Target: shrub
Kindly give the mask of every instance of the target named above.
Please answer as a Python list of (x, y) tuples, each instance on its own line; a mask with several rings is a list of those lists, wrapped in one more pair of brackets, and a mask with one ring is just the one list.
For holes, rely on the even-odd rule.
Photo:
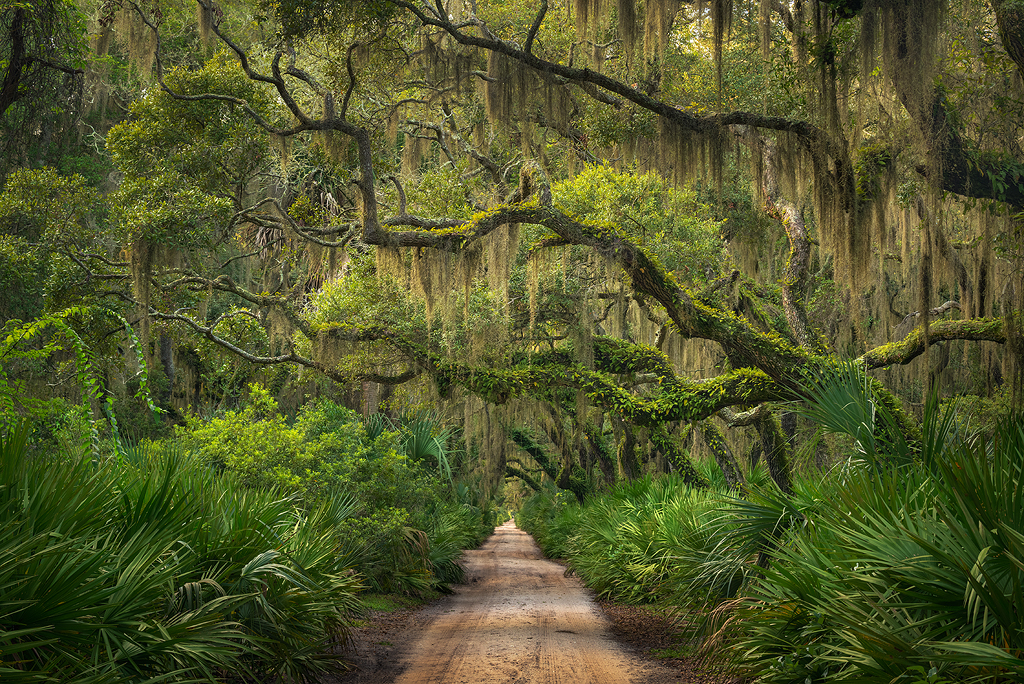
[(791, 541), (779, 549), (777, 559), (761, 581), (753, 585), (746, 616), (749, 627), (741, 645), (749, 652), (757, 674), (772, 682), (820, 681), (827, 677), (856, 678), (872, 681), (896, 681), (920, 669), (951, 681), (1021, 681), (1024, 677), (1024, 650), (1019, 637), (1024, 631), (1024, 496), (1021, 471), (1024, 466), (1024, 423), (1019, 418), (1003, 421), (991, 440), (972, 439), (969, 435), (942, 434), (952, 424), (934, 414), (926, 420), (923, 458), (899, 468), (863, 468), (853, 472)]
[(277, 404), (265, 389), (253, 384), (246, 408), (206, 422), (193, 418), (179, 434), (180, 443), (217, 470), (235, 473), (246, 486), (257, 489), (273, 488), (285, 494), (298, 496), (307, 507), (342, 497), (354, 501), (355, 514), (340, 523), (346, 555), (374, 590), (422, 592), (432, 588), (446, 590), (448, 583), (462, 577), (456, 561), (462, 549), (480, 543), (486, 523), (483, 509), (452, 500), (451, 475), (444, 446), (450, 431), (438, 430), (434, 421), (420, 419), (392, 431), (390, 424), (372, 425), (369, 432), (356, 413), (324, 399), (303, 405), (291, 426), (279, 415)]
[(333, 501), (305, 511), (275, 493), (244, 487), (235, 475), (216, 476), (178, 450), (159, 450), (150, 445), (97, 461), (86, 451), (27, 457), (25, 430), (0, 436), (0, 601), (5, 630), (0, 633), (0, 677), (13, 681), (75, 682), (116, 681), (212, 681), (242, 677), (311, 682), (340, 662), (332, 647), (344, 638), (360, 584), (337, 552), (341, 522), (353, 511), (351, 502)]
[(765, 684), (799, 684), (845, 680), (877, 683), (962, 681), (999, 683), (1024, 680), (1024, 491), (1024, 418), (1018, 415), (980, 433), (967, 433), (954, 408), (940, 414), (934, 401), (927, 407), (921, 435), (906, 439), (896, 416), (873, 400), (871, 381), (853, 366), (809, 382), (810, 405), (805, 413), (828, 431), (844, 435), (852, 447), (847, 460), (818, 479), (796, 479), (791, 495), (780, 491), (769, 478), (748, 486), (739, 498), (727, 492), (692, 491), (675, 478), (645, 479), (624, 483), (578, 507), (548, 489), (527, 500), (518, 518), (550, 555), (561, 555), (598, 593), (630, 601), (660, 601), (683, 609), (695, 635), (709, 636), (716, 655)]

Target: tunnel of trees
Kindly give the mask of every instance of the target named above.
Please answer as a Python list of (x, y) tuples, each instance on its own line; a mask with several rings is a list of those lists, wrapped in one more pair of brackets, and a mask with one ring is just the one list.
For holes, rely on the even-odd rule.
[(547, 478), (582, 498), (598, 483), (671, 469), (699, 487), (693, 449), (712, 454), (730, 484), (742, 484), (740, 461), (763, 459), (778, 486), (788, 492), (799, 429), (792, 409), (810, 378), (825, 377), (851, 362), (869, 372), (872, 400), (897, 416), (888, 429), (913, 443), (928, 394), (975, 396), (979, 406), (1007, 406), (1020, 383), (1021, 213), (1024, 208), (1024, 150), (1021, 145), (1024, 9), (1017, 0), (654, 0), (246, 1), (148, 2), (43, 0), (28, 12), (18, 3), (3, 8), (3, 193), (0, 197), (0, 274), (6, 325), (0, 390), (4, 420), (45, 413), (55, 397), (90, 403), (94, 412), (142, 436), (190, 413), (233, 406), (255, 378), (293, 409), (314, 394), (337, 396), (366, 413), (430, 407), (462, 423), (468, 448), (493, 484), (511, 476), (536, 489)]

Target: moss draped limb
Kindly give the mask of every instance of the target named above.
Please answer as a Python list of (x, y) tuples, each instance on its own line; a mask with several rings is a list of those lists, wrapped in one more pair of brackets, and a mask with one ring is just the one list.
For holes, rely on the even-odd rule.
[(788, 395), (786, 391), (761, 371), (748, 368), (735, 370), (718, 377), (698, 382), (666, 381), (650, 396), (638, 396), (623, 388), (608, 374), (588, 369), (578, 364), (533, 366), (508, 370), (489, 368), (477, 368), (451, 363), (437, 365), (437, 372), (445, 386), (459, 385), (492, 403), (504, 403), (513, 398), (526, 396), (551, 401), (555, 388), (571, 388), (581, 390), (594, 405), (620, 416), (626, 421), (637, 426), (652, 427), (671, 421), (705, 419), (727, 406), (785, 399)]
[(539, 483), (535, 480), (521, 468), (511, 463), (506, 463), (505, 477), (517, 478), (523, 481), (528, 487), (535, 492), (540, 492), (541, 490)]
[(595, 367), (608, 373), (653, 373), (663, 378), (674, 378), (675, 374), (670, 361), (664, 352), (648, 345), (636, 344), (616, 338), (604, 336), (594, 336), (593, 341)]
[(614, 223), (579, 220), (556, 205), (547, 204), (534, 197), (517, 204), (504, 204), (476, 215), (461, 226), (441, 229), (388, 232), (385, 244), (424, 247), (458, 251), (501, 225), (513, 223), (540, 225), (553, 232), (561, 244), (572, 244), (589, 247), (618, 263), (628, 277), (634, 291), (639, 296), (652, 298), (663, 306), (678, 330), (684, 337), (707, 339), (721, 344), (728, 354), (746, 365), (760, 368), (778, 382), (795, 387), (795, 370), (806, 367), (812, 360), (811, 355), (777, 332), (762, 332), (739, 314), (707, 304), (681, 287), (672, 274), (642, 248), (631, 241)]
[(512, 425), (505, 428), (506, 435), (519, 447), (529, 455), (546, 475), (554, 481), (557, 476), (557, 467), (552, 457), (541, 443), (527, 430), (518, 426)]
[(734, 455), (722, 433), (712, 421), (709, 419), (698, 422), (698, 428), (705, 442), (720, 468), (728, 485), (734, 489), (738, 489), (745, 484), (745, 480)]
[(781, 491), (787, 494), (793, 494), (790, 467), (790, 448), (783, 432), (778, 418), (771, 414), (767, 414), (753, 423), (761, 439), (764, 457), (772, 480), (777, 484)]
[[(1005, 344), (1007, 338), (1004, 318), (976, 318), (975, 319), (943, 320), (932, 322), (928, 328), (928, 339), (930, 344), (943, 341), (956, 340), (989, 341)], [(917, 327), (901, 341), (886, 344), (869, 351), (857, 359), (867, 369), (875, 369), (895, 365), (907, 364), (925, 351), (925, 337), (923, 328)]]

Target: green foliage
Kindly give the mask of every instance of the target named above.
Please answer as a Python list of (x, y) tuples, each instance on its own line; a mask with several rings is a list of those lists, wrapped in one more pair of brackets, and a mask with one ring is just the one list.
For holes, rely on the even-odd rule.
[(452, 427), (442, 428), (440, 422), (429, 417), (424, 417), (405, 422), (402, 427), (403, 443), (407, 456), (415, 463), (436, 469), (439, 478), (453, 484), (451, 445), (458, 431)]
[(0, 434), (0, 526), (6, 531), (0, 547), (0, 610), (5, 616), (5, 630), (0, 636), (0, 676), (13, 681), (221, 681), (226, 671), (246, 680), (313, 682), (335, 667), (349, 620), (359, 609), (358, 594), (365, 580), (378, 589), (421, 592), (442, 589), (463, 577), (458, 555), (493, 530), (493, 515), (481, 508), (463, 484), (457, 498), (444, 499), (438, 481), (396, 450), (402, 444), (397, 434), (384, 431), (370, 440), (354, 413), (327, 401), (310, 402), (288, 426), (268, 391), (254, 385), (246, 409), (206, 423), (192, 419), (179, 438), (163, 447), (149, 442), (120, 449), (110, 458), (81, 445), (73, 451), (27, 454), (27, 430)]
[(981, 173), (992, 186), (995, 198), (999, 201), (1005, 201), (1009, 190), (1019, 193), (1024, 189), (1024, 164), (1004, 152), (975, 152), (968, 155), (968, 163), (976, 170)]
[(862, 199), (871, 200), (878, 199), (882, 188), (881, 179), (894, 160), (893, 150), (885, 143), (864, 144), (858, 151), (853, 163), (857, 193)]
[(542, 491), (526, 500), (516, 515), (517, 525), (531, 534), (547, 556), (553, 558), (569, 558), (568, 548), (569, 539), (578, 524), (582, 509), (575, 497), (569, 491), (559, 491), (552, 482), (544, 482)]
[[(29, 320), (67, 301), (62, 281), (75, 278), (77, 266), (57, 256), (61, 250), (70, 249), (80, 251), (99, 235), (95, 227), (96, 210), (102, 206), (98, 194), (80, 175), (62, 176), (50, 168), (37, 169), (19, 169), (8, 175), (0, 200), (0, 286), (6, 294), (0, 305), (0, 320), (16, 319)], [(73, 303), (79, 304), (86, 293), (78, 290)]]
[(274, 16), (280, 24), (280, 30), (283, 36), (289, 38), (347, 33), (353, 30), (359, 35), (381, 29), (396, 12), (396, 7), (391, 3), (378, 0), (367, 1), (357, 0), (345, 0), (341, 2), (326, 2), (322, 0), (278, 0), (273, 2), (262, 0), (260, 5), (265, 17)]
[(345, 503), (330, 502), (304, 513), (276, 494), (246, 489), (233, 477), (217, 477), (179, 452), (138, 446), (119, 459), (93, 459), (86, 451), (28, 458), (24, 430), (0, 435), (0, 523), (5, 531), (0, 549), (0, 606), (6, 626), (0, 637), (0, 676), (11, 681), (80, 682), (215, 681), (223, 671), (260, 679), (312, 681), (339, 663), (331, 650), (344, 635), (349, 618), (358, 607), (355, 593), (361, 586), (336, 553), (339, 525), (352, 511)]
[(191, 186), (184, 177), (175, 173), (159, 173), (149, 176), (133, 176), (120, 186), (112, 208), (112, 218), (118, 222), (123, 241), (128, 242), (142, 237), (177, 246), (194, 247), (204, 244), (222, 230), (230, 217), (231, 205), (227, 200), (205, 193), (201, 189)]
[(485, 510), (464, 501), (452, 501), (449, 433), (427, 418), (413, 421), (396, 432), (372, 426), (369, 434), (355, 412), (323, 399), (304, 404), (291, 425), (279, 414), (277, 404), (265, 388), (251, 384), (245, 408), (205, 421), (193, 417), (178, 434), (179, 443), (203, 462), (237, 477), (239, 482), (256, 491), (274, 490), (299, 497), (308, 507), (339, 500), (351, 501), (354, 514), (339, 523), (345, 543), (339, 554), (345, 556), (376, 590), (421, 592), (430, 589), (445, 589), (450, 582), (458, 581), (462, 574), (455, 562), (462, 549), (479, 543), (493, 528), (493, 517)]
[[(465, 575), (463, 568), (458, 562), (463, 549), (477, 546), (482, 540), (477, 533), (481, 526), (480, 511), (471, 506), (462, 503), (454, 502), (436, 509), (431, 517), (427, 532), (430, 543), (430, 549), (428, 555), (428, 566), (435, 579), (435, 586), (446, 589), (449, 585), (464, 581)], [(493, 531), (493, 523), (489, 530)]]
[(384, 274), (379, 275), (369, 259), (364, 258), (359, 260), (349, 277), (330, 281), (312, 295), (305, 315), (311, 324), (320, 328), (364, 328), (379, 324), (385, 326), (395, 326), (399, 332), (416, 332), (425, 328), (421, 304), (414, 301), (408, 292), (393, 279)]
[(703, 282), (720, 273), (724, 259), (724, 248), (720, 233), (721, 223), (715, 220), (711, 208), (699, 202), (694, 190), (677, 190), (656, 173), (619, 173), (607, 166), (589, 166), (573, 178), (552, 185), (553, 197), (565, 211), (582, 220), (614, 223), (628, 236), (657, 259), (683, 282)]
[(442, 216), (454, 219), (471, 219), (475, 208), (467, 201), (471, 196), (471, 188), (466, 179), (466, 170), (449, 164), (439, 168), (427, 170), (418, 176), (413, 184), (406, 189), (409, 211), (423, 216)]
[[(724, 553), (715, 534), (719, 531), (724, 490), (692, 489), (684, 485), (681, 477), (673, 475), (655, 479), (650, 476), (616, 485), (611, 491), (589, 499), (583, 507), (568, 504), (552, 497), (550, 492), (540, 493), (525, 503), (516, 521), (537, 537), (546, 553), (567, 558), (571, 567), (600, 595), (633, 603), (672, 600), (678, 605), (687, 605), (708, 591), (716, 597), (733, 595), (744, 575), (741, 565)], [(709, 566), (719, 570), (727, 564), (729, 573), (719, 573), (713, 581), (697, 579)]]
[(437, 485), (444, 485), (444, 491), (437, 490), (437, 496), (422, 507), (410, 507), (410, 522), (426, 533), (427, 549), (420, 545), (421, 561), (431, 577), (430, 586), (435, 590), (448, 591), (448, 585), (463, 581), (463, 571), (458, 562), (462, 549), (476, 547), (492, 533), (496, 523), (490, 500), (466, 483), (455, 481), (460, 453), (453, 445), (458, 435), (454, 428), (446, 427), (435, 417), (425, 414), (405, 416), (403, 420), (393, 421), (382, 414), (373, 414), (365, 423), (367, 434), (373, 441), (392, 439), (404, 452), (408, 462), (423, 474), (436, 473), (430, 480)]
[(657, 122), (654, 116), (645, 110), (638, 110), (634, 108), (615, 109), (606, 107), (600, 107), (590, 103), (585, 123), (589, 131), (589, 141), (600, 147), (611, 147), (616, 144), (632, 142), (640, 138), (655, 139), (657, 134)]
[(909, 435), (902, 429), (892, 407), (878, 401), (878, 383), (852, 362), (841, 362), (818, 375), (808, 378), (802, 390), (808, 403), (796, 407), (795, 411), (805, 416), (828, 432), (847, 435), (854, 441), (858, 458), (864, 462), (860, 465), (875, 465), (884, 460), (904, 463), (914, 457), (915, 446), (907, 440)]
[(321, 337), (316, 344), (322, 359), (341, 371), (365, 371), (367, 367), (393, 368), (395, 361), (394, 349), (387, 343), (334, 344), (331, 339), (337, 334), (343, 341), (348, 333), (377, 329), (389, 331), (402, 343), (417, 352), (440, 350), (451, 357), (471, 353), (482, 363), (496, 363), (505, 358), (506, 350), (490, 342), (507, 338), (505, 305), (500, 296), (488, 288), (481, 278), (453, 290), (446, 289), (432, 294), (431, 320), (428, 325), (425, 302), (411, 293), (396, 274), (381, 272), (367, 255), (353, 255), (353, 265), (347, 276), (326, 283), (312, 296), (304, 315)]
[(415, 476), (403, 463), (386, 435), (371, 444), (365, 438), (361, 423), (355, 413), (326, 402), (312, 402), (302, 408), (293, 425), (289, 425), (279, 413), (277, 403), (264, 387), (254, 384), (249, 386), (248, 400), (241, 411), (229, 411), (208, 421), (193, 417), (177, 435), (183, 446), (214, 467), (236, 473), (242, 483), (254, 488), (277, 488), (290, 493), (300, 493), (305, 500), (313, 501), (332, 495), (341, 484), (364, 484), (363, 498), (371, 508), (398, 506), (403, 497), (397, 490)]
[(0, 3), (0, 24), (5, 38), (0, 43), (0, 63), (3, 67), (4, 87), (0, 102), (0, 178), (31, 158), (37, 165), (56, 163), (64, 150), (80, 132), (77, 123), (82, 104), (82, 78), (71, 76), (74, 70), (82, 68), (88, 51), (86, 13), (79, 4), (70, 0), (11, 0)]
[(125, 176), (112, 201), (112, 220), (118, 227), (123, 241), (129, 242), (142, 238), (177, 246), (192, 247), (209, 244), (227, 228), (230, 217), (245, 201), (244, 193), (253, 191), (248, 185), (269, 165), (271, 158), (267, 139), (235, 100), (261, 116), (273, 118), (269, 98), (243, 74), (235, 61), (221, 55), (198, 69), (177, 69), (166, 75), (165, 82), (175, 92), (188, 97), (212, 92), (232, 100), (180, 100), (157, 88), (133, 104), (130, 120), (112, 128), (106, 141), (115, 165)]
[(99, 194), (79, 175), (63, 176), (51, 168), (37, 169), (18, 169), (7, 178), (0, 200), (0, 232), (21, 237), (32, 243), (42, 242), (52, 245), (78, 241), (83, 243), (93, 236), (84, 226), (85, 218), (99, 200)]
[(45, 266), (37, 251), (33, 249), (28, 241), (20, 236), (0, 235), (0, 284), (6, 294), (0, 306), (0, 321), (15, 319), (23, 320), (34, 318), (43, 312), (43, 289)]
[[(769, 59), (765, 60), (759, 48), (758, 21), (742, 20), (733, 22), (729, 39), (722, 45), (720, 65), (710, 58), (713, 49), (710, 31), (675, 30), (672, 41), (677, 41), (677, 49), (667, 51), (662, 60), (660, 85), (664, 90), (667, 98), (679, 103), (689, 111), (703, 115), (721, 111), (764, 111), (768, 114), (791, 117), (809, 116), (808, 95), (801, 80), (804, 66), (794, 63), (788, 42), (780, 32), (772, 31)], [(720, 89), (718, 78), (720, 68), (722, 77)]]

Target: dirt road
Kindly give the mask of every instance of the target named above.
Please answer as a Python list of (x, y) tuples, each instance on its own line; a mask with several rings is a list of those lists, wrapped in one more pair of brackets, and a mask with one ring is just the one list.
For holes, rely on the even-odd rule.
[(398, 640), (393, 651), (345, 682), (412, 684), (524, 684), (532, 682), (550, 684), (621, 684), (665, 680), (642, 663), (611, 637), (608, 623), (577, 579), (564, 577), (564, 567), (543, 558), (533, 539), (510, 522), (500, 527), (480, 549), (466, 553), (467, 584), (457, 587), (455, 594), (416, 615), (416, 625), (389, 638)]

